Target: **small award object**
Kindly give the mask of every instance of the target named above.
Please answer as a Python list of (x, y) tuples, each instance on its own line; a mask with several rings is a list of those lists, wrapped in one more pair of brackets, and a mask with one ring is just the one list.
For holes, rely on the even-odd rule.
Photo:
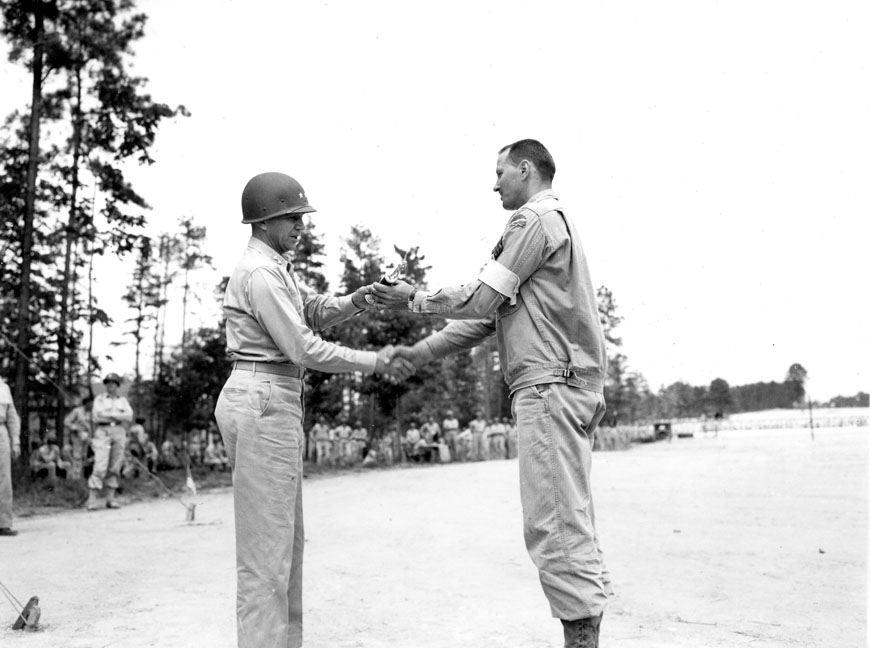
[(393, 286), (397, 284), (401, 276), (404, 272), (406, 268), (406, 262), (408, 254), (407, 250), (401, 262), (390, 272), (386, 274), (380, 279), (379, 283), (386, 285)]
[[(391, 271), (384, 274), (378, 283), (389, 286), (393, 286), (397, 284), (401, 276), (404, 272), (406, 268), (406, 261), (408, 254), (407, 250), (401, 262)], [(375, 305), (374, 297), (370, 294), (365, 294), (365, 301), (371, 305)]]

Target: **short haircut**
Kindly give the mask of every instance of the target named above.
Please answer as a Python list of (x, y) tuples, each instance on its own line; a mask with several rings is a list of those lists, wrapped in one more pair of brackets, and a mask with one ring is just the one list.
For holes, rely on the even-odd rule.
[(514, 165), (518, 165), (524, 158), (532, 163), (545, 181), (552, 182), (555, 172), (555, 163), (550, 153), (541, 143), (536, 140), (530, 139), (523, 139), (508, 145), (499, 150), (499, 154), (508, 152), (507, 159)]

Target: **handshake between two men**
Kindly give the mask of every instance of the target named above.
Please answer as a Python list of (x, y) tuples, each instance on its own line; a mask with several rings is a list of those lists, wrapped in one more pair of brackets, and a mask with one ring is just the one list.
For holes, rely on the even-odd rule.
[[(358, 307), (368, 310), (408, 310), (408, 303), (416, 290), (409, 284), (403, 281), (398, 280), (393, 284), (376, 283), (360, 287), (352, 296), (353, 303)], [(402, 382), (415, 373), (417, 367), (424, 363), (416, 355), (412, 347), (388, 345), (377, 352), (377, 363), (375, 372), (384, 376), (394, 382)]]

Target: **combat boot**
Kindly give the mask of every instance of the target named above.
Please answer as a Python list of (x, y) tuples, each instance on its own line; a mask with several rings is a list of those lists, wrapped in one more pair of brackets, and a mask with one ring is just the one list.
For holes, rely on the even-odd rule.
[(109, 489), (107, 495), (106, 507), (110, 509), (118, 509), (122, 507), (115, 498), (116, 489)]
[(87, 511), (92, 511), (97, 510), (98, 506), (97, 495), (97, 490), (92, 488), (89, 491), (88, 499), (86, 505)]
[(602, 615), (597, 616), (568, 621), (562, 620), (565, 641), (564, 648), (598, 648), (599, 644), (599, 634)]

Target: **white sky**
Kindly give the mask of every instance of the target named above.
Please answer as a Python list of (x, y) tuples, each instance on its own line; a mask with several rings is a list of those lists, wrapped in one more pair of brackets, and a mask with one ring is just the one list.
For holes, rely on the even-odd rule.
[[(469, 281), (485, 261), (507, 217), (492, 189), (497, 149), (522, 137), (540, 139), (558, 164), (554, 187), (572, 209), (597, 285), (611, 287), (623, 317), (624, 352), (654, 390), (680, 379), (701, 386), (720, 376), (733, 385), (782, 379), (791, 362), (803, 363), (809, 373), (808, 391), (816, 400), (868, 390), (868, 308), (865, 293), (870, 135), (869, 10), (867, 2), (519, 2), (512, 0), (433, 3), (337, 0), (327, 2), (139, 0), (149, 18), (147, 36), (137, 45), (134, 72), (150, 78), (149, 92), (159, 101), (187, 106), (193, 117), (162, 126), (154, 152), (156, 165), (130, 173), (134, 185), (154, 207), (149, 215), (154, 231), (173, 229), (182, 215), (207, 226), (217, 272), (201, 279), (206, 302), (219, 276), (231, 273), (248, 233), (240, 221), (240, 193), (248, 178), (267, 169), (290, 173), (304, 185), (336, 274), (340, 242), (353, 224), (363, 223), (379, 235), (389, 259), (393, 245), (419, 245), (431, 264), (430, 286)], [(0, 105), (4, 114), (29, 102), (29, 81), (3, 59)], [(117, 297), (126, 284), (127, 269), (104, 270), (104, 305), (120, 324), (126, 316)]]

